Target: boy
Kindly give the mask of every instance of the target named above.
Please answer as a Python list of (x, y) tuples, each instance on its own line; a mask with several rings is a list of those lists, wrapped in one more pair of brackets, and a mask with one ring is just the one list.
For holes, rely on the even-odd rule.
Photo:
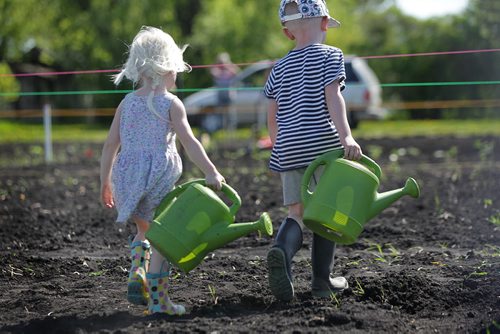
[[(284, 33), (289, 39), (295, 41), (295, 48), (274, 65), (265, 87), (265, 95), (269, 100), (268, 127), (273, 147), (270, 162), (270, 169), (280, 173), (283, 189), (284, 205), (288, 207), (288, 217), (284, 219), (279, 229), (273, 245), (267, 256), (270, 289), (277, 300), (290, 301), (294, 296), (291, 269), (292, 258), (302, 245), (303, 207), (300, 188), (303, 174), (308, 165), (321, 154), (334, 149), (344, 148), (344, 158), (358, 160), (361, 156), (361, 149), (352, 136), (347, 120), (344, 100), (340, 92), (345, 88), (345, 73), (342, 50), (323, 44), (328, 28), (341, 25), (338, 21), (330, 17), (324, 0), (282, 0), (279, 11)], [(348, 288), (348, 281), (343, 277), (330, 278), (333, 267), (335, 243), (314, 234), (312, 246), (312, 294), (316, 297), (329, 298), (332, 292), (337, 292)]]

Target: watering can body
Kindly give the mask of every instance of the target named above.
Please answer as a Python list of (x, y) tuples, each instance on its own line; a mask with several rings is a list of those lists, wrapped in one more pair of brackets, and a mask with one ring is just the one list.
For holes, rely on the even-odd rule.
[[(378, 193), (379, 181), (382, 173), (380, 167), (371, 159), (365, 155), (358, 161), (352, 161), (343, 158), (344, 150), (333, 150), (320, 156), (306, 169), (302, 182), (302, 197), (304, 205), (304, 224), (314, 232), (323, 237), (341, 244), (351, 244), (355, 242), (368, 221), (403, 195), (409, 195), (416, 198), (420, 193), (418, 185), (414, 179), (408, 178), (403, 188), (382, 193)], [(324, 168), (314, 191), (309, 190), (311, 178), (320, 167)]]
[(240, 223), (234, 224), (235, 215), (242, 204), (239, 195), (228, 184), (223, 184), (222, 191), (232, 203), (230, 208), (217, 195), (214, 191), (204, 185), (205, 180), (199, 179), (181, 185), (173, 189), (162, 201), (156, 211), (154, 220), (151, 224), (146, 236), (156, 250), (162, 254), (166, 259), (185, 272), (192, 270), (203, 260), (207, 253), (251, 232), (259, 230), (268, 235), (272, 235), (272, 223), (267, 213), (262, 214), (258, 222)]

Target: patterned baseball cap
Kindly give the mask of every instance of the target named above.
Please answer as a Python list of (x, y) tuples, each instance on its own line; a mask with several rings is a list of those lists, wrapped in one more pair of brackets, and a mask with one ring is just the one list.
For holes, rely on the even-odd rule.
[[(340, 22), (335, 19), (330, 17), (328, 9), (326, 5), (325, 0), (281, 0), (279, 12), (280, 19), (282, 24), (289, 21), (306, 18), (321, 17), (329, 17), (329, 22), (328, 27), (331, 28), (340, 27)], [(285, 13), (285, 6), (289, 3), (296, 3), (298, 7), (299, 12), (295, 14), (287, 15)]]

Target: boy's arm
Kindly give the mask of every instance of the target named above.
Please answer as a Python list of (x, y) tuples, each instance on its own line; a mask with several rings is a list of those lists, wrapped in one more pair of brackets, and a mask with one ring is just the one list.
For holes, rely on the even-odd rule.
[(268, 107), (267, 120), (268, 130), (271, 141), (274, 147), (274, 145), (276, 140), (278, 128), (277, 126), (276, 115), (278, 110), (278, 106), (276, 100), (274, 99), (268, 99)]
[(325, 87), (325, 92), (326, 100), (330, 116), (338, 132), (340, 140), (344, 148), (344, 157), (351, 160), (360, 160), (362, 152), (361, 148), (352, 136), (350, 127), (349, 126), (346, 113), (346, 108), (344, 99), (340, 91), (340, 85), (338, 79)]
[(201, 170), (205, 175), (206, 182), (208, 186), (212, 186), (218, 190), (220, 190), (223, 182), (225, 182), (224, 178), (218, 171), (209, 158), (200, 142), (196, 139), (188, 122), (185, 108), (181, 101), (177, 98), (172, 101), (172, 104), (170, 110), (170, 116), (173, 128), (189, 157)]

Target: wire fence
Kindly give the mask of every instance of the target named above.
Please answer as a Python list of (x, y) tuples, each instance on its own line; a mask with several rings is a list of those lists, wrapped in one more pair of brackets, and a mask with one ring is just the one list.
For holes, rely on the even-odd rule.
[[(479, 100), (413, 101), (395, 102), (385, 102), (381, 107), (391, 110), (426, 109), (480, 108), (500, 107), (500, 100), (494, 99), (481, 99)], [(11, 92), (0, 92), (0, 97), (50, 96), (100, 95), (107, 94), (127, 94), (133, 90), (114, 89), (112, 90), (81, 90), (59, 91), (33, 91)], [(481, 85), (500, 85), (500, 80), (492, 80), (490, 81), (462, 81), (428, 82), (386, 83), (379, 84), (383, 88), (425, 87), (448, 86)], [(415, 57), (486, 53), (499, 52), (500, 49), (480, 49), (478, 50), (464, 50), (398, 54), (359, 56), (364, 59), (386, 59), (404, 57)], [(119, 69), (99, 69), (97, 70), (79, 70), (25, 73), (0, 73), (0, 80), (4, 77), (35, 77), (71, 75), (105, 74), (118, 72)], [(115, 111), (113, 108), (75, 108), (71, 109), (53, 109), (51, 115), (59, 117), (80, 117), (85, 116), (96, 117), (113, 115)], [(43, 110), (27, 109), (23, 110), (6, 110), (0, 111), (0, 118), (35, 118), (43, 116)], [(172, 91), (179, 93), (194, 93), (202, 90), (217, 91), (223, 90), (240, 91), (262, 91), (263, 87), (240, 87), (218, 88), (214, 87), (204, 88), (179, 88)], [(200, 69), (221, 66), (221, 64), (207, 64), (203, 65), (193, 65), (192, 69)], [(272, 61), (239, 63), (238, 66), (245, 66), (259, 64), (272, 64)], [(357, 84), (348, 84), (349, 87)]]

